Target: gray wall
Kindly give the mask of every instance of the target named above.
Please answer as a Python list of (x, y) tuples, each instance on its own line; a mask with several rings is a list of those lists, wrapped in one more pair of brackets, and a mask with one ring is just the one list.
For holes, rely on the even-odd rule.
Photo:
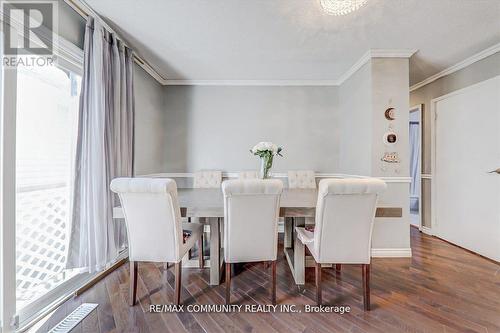
[(449, 75), (445, 76), (410, 93), (410, 105), (424, 104), (424, 116), (423, 137), (424, 135), (423, 156), (424, 164), (422, 170), (423, 173), (430, 173), (431, 169), (430, 134), (430, 101), (434, 98), (441, 96), (491, 78), (500, 75), (500, 51), (488, 57)]
[(76, 12), (68, 5), (63, 0), (59, 0), (58, 15), (58, 34), (83, 50), (85, 28), (86, 20)]
[[(341, 173), (367, 175), (385, 177), (409, 176), (408, 164), (409, 152), (408, 138), (409, 80), (409, 60), (405, 58), (372, 58), (339, 87), (339, 101), (341, 120), (340, 159), (339, 163)], [(379, 198), (379, 205), (387, 207), (403, 207), (402, 218), (376, 218), (373, 233), (373, 248), (380, 249), (402, 249), (406, 250), (410, 249), (409, 202), (409, 183), (403, 182), (388, 182), (388, 188)], [(392, 147), (386, 147), (383, 141), (383, 135), (388, 129), (390, 124), (398, 136), (398, 143)], [(382, 163), (381, 158), (386, 151), (390, 152), (397, 151), (401, 160), (399, 165)], [(396, 120), (388, 121), (383, 114), (388, 107), (394, 107), (396, 111)]]
[[(135, 163), (134, 168), (137, 175), (163, 172), (167, 169), (165, 151), (164, 145), (166, 141), (165, 136), (166, 132), (164, 128), (166, 114), (163, 103), (163, 87), (140, 67), (135, 64), (134, 69), (135, 104), (136, 104), (134, 141), (135, 151)], [(83, 48), (83, 44), (85, 29), (85, 20), (62, 0), (59, 0), (59, 29), (58, 33), (64, 38), (71, 42), (80, 48)]]
[(163, 172), (167, 169), (165, 149), (167, 140), (166, 135), (167, 131), (164, 127), (166, 115), (163, 103), (163, 87), (139, 66), (135, 64), (134, 71), (135, 105), (134, 153), (135, 156), (134, 169), (136, 175), (140, 175)]
[[(409, 177), (409, 166), (409, 108), (409, 60), (405, 58), (372, 58), (372, 74), (371, 78), (372, 86), (372, 125), (373, 129), (372, 134), (372, 176)], [(384, 135), (389, 129), (391, 125), (393, 130), (397, 135), (398, 139), (394, 146), (387, 147), (383, 140)], [(397, 152), (400, 159), (400, 164), (390, 164), (380, 161), (385, 152)], [(390, 121), (385, 118), (385, 110), (389, 107), (395, 108), (395, 120)]]
[[(410, 93), (410, 105), (424, 104), (422, 131), (423, 135), (422, 156), (423, 162), (422, 169), (422, 173), (430, 174), (432, 172), (431, 167), (431, 112), (430, 103), (432, 99), (436, 98), (491, 78), (500, 75), (500, 51), (490, 56), (449, 75), (445, 76)], [(431, 183), (430, 179), (422, 179), (422, 209), (423, 225), (431, 227)]]
[(290, 169), (310, 169), (320, 172), (337, 172), (339, 156), (339, 134), (338, 89), (334, 87), (286, 87), (264, 86), (168, 86), (164, 88), (166, 117), (165, 131), (167, 135), (165, 145), (168, 167), (163, 171), (174, 172), (190, 172), (202, 169), (220, 169), (226, 171), (233, 171), (257, 169), (259, 164), (258, 158), (250, 154), (249, 149), (258, 141), (270, 141), (283, 146), (285, 158), (276, 158), (274, 171), (286, 171)]
[(371, 87), (371, 60), (363, 66), (340, 86), (339, 91), (340, 129), (341, 133), (339, 141), (340, 148), (339, 163), (339, 172), (348, 174), (367, 175), (371, 175), (372, 137), (372, 102), (371, 98), (372, 94)]

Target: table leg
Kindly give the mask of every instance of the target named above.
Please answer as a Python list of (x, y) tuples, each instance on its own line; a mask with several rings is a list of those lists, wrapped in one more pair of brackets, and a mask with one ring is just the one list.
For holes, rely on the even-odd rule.
[(294, 218), (294, 253), (293, 251), (294, 259), (294, 266), (293, 268), (294, 272), (294, 276), (296, 284), (305, 284), (305, 247), (303, 243), (296, 237), (295, 227), (301, 227), (305, 226), (305, 218), (298, 217), (300, 218)]
[(210, 285), (219, 285), (220, 281), (220, 227), (218, 218), (208, 218), (210, 227)]
[(285, 217), (284, 220), (284, 248), (291, 248), (293, 245), (293, 218), (289, 217)]

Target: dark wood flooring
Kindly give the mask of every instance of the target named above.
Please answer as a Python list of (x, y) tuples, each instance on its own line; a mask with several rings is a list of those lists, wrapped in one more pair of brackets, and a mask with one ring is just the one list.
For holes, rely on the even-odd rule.
[[(134, 307), (128, 307), (129, 275), (129, 264), (125, 264), (80, 296), (70, 300), (58, 309), (39, 331), (46, 331), (82, 302), (99, 302), (99, 307), (72, 332), (303, 332), (500, 332), (500, 265), (438, 239), (422, 234), (412, 227), (411, 236), (413, 255), (411, 259), (376, 259), (372, 260), (371, 291), (372, 312), (363, 312), (361, 281), (361, 268), (357, 266), (343, 266), (339, 278), (332, 269), (323, 269), (323, 298), (325, 304), (347, 305), (352, 308), (349, 314), (271, 313), (152, 313), (148, 312), (150, 304), (172, 304), (174, 282), (172, 268), (165, 272), (163, 265), (139, 264), (138, 297), (140, 302)], [(246, 264), (232, 280), (232, 302), (236, 304), (269, 304), (269, 271), (261, 264)], [(184, 304), (224, 304), (225, 284), (215, 287), (209, 286), (209, 270), (184, 269), (182, 276), (182, 300)], [(315, 305), (314, 268), (306, 269), (306, 286), (300, 290), (294, 283), (282, 251), (280, 249), (277, 270), (278, 274), (277, 297), (278, 304)]]

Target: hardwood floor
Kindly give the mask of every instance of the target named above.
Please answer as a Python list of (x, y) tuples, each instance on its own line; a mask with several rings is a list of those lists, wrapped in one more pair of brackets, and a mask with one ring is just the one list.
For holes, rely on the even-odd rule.
[[(70, 300), (58, 309), (39, 331), (45, 332), (84, 301), (99, 303), (99, 307), (72, 332), (288, 332), (500, 332), (500, 266), (492, 262), (435, 238), (420, 233), (415, 228), (411, 228), (413, 259), (373, 259), (371, 267), (371, 312), (363, 311), (361, 267), (343, 265), (340, 274), (336, 274), (334, 269), (323, 269), (323, 304), (347, 305), (351, 307), (351, 312), (343, 314), (323, 313), (171, 313), (149, 313), (149, 304), (172, 304), (174, 297), (173, 266), (166, 272), (162, 265), (139, 264), (137, 305), (129, 308), (129, 263), (122, 266), (79, 297)], [(270, 271), (261, 264), (246, 264), (232, 279), (231, 304), (271, 304), (269, 296)], [(277, 304), (315, 305), (314, 267), (306, 269), (306, 286), (300, 289), (294, 284), (280, 245), (277, 268)], [(182, 276), (183, 289), (181, 296), (183, 304), (225, 304), (225, 284), (215, 287), (209, 286), (209, 270), (184, 269)]]

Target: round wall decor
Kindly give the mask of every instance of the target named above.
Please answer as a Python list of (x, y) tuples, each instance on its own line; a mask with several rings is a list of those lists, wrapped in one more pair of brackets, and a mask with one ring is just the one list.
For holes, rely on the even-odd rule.
[(387, 146), (392, 146), (396, 144), (398, 139), (397, 135), (395, 132), (389, 131), (390, 132), (386, 132), (383, 137), (384, 144)]
[(395, 120), (395, 109), (391, 107), (387, 109), (386, 108), (385, 114), (385, 118), (388, 120)]

